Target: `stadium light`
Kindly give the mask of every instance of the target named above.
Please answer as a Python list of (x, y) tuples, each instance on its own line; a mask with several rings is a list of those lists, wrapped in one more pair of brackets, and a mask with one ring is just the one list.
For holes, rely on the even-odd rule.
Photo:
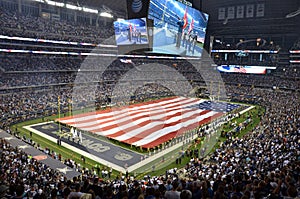
[(83, 7), (83, 11), (86, 12), (97, 14), (98, 14), (98, 10), (92, 9), (85, 7)]
[(63, 3), (53, 1), (49, 0), (45, 0), (46, 3), (50, 5), (60, 7), (64, 7), (65, 4)]
[(77, 10), (85, 12), (90, 13), (98, 14), (99, 12), (98, 10), (85, 7), (78, 6), (70, 4), (58, 2), (50, 0), (31, 0), (33, 1), (41, 3), (45, 3), (52, 6), (62, 7), (66, 7), (68, 9)]
[(74, 6), (76, 5), (66, 4), (66, 8), (74, 10), (82, 10), (82, 7)]
[(101, 12), (100, 15), (102, 17), (113, 18), (113, 15), (107, 12)]

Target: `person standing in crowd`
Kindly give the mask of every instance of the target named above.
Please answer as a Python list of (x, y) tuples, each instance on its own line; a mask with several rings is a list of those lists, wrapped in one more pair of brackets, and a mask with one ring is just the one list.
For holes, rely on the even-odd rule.
[(164, 195), (165, 198), (168, 199), (180, 199), (180, 193), (177, 189), (179, 188), (179, 184), (177, 180), (174, 180), (172, 183), (172, 190), (166, 191)]
[(133, 25), (129, 24), (128, 31), (128, 39), (131, 43), (132, 37), (132, 26)]
[(197, 38), (198, 40), (197, 32), (193, 31), (192, 40), (192, 53), (194, 56), (196, 45), (197, 47)]
[(181, 43), (182, 36), (183, 30), (184, 22), (183, 18), (181, 19), (177, 22), (178, 28), (177, 32), (176, 47), (180, 47)]
[(187, 31), (183, 31), (182, 40), (182, 48), (183, 46), (186, 50), (187, 46), (187, 42), (188, 36)]

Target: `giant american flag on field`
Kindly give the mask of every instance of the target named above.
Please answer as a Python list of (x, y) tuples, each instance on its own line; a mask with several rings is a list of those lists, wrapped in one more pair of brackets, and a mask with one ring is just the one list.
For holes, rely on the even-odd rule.
[(169, 140), (189, 130), (191, 130), (203, 124), (209, 123), (212, 120), (223, 115), (224, 113), (229, 112), (238, 107), (240, 105), (218, 102), (214, 102), (202, 99), (181, 97), (172, 97), (122, 107), (118, 107), (94, 112), (86, 113), (59, 119), (57, 121), (82, 130), (87, 131), (123, 142), (129, 144), (145, 148), (152, 148)]

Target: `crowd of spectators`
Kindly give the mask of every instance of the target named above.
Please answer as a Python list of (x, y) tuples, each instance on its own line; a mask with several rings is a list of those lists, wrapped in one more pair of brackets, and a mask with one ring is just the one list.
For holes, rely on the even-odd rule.
[(300, 64), (291, 64), (289, 65), (288, 65), (284, 67), (277, 68), (275, 76), (280, 76), (282, 78), (290, 78), (288, 79), (292, 78), (299, 79), (300, 77)]
[(8, 73), (11, 72), (19, 72), (24, 71), (22, 72), (39, 71), (60, 71), (58, 70), (71, 71), (78, 70), (82, 62), (81, 58), (77, 57), (63, 56), (36, 55), (24, 54), (16, 54), (12, 55), (7, 53), (5, 54), (0, 54), (0, 59), (3, 60), (0, 64), (0, 66), (4, 71)]
[[(221, 182), (223, 185), (221, 192), (228, 194), (231, 192), (232, 196), (237, 194), (238, 199), (242, 197), (241, 193), (246, 194), (253, 193), (252, 197), (259, 198), (268, 197), (277, 198), (287, 196), (289, 190), (299, 194), (299, 156), (299, 104), (299, 93), (289, 92), (278, 92), (266, 89), (241, 88), (236, 86), (227, 86), (228, 92), (238, 94), (237, 98), (241, 98), (246, 95), (257, 96), (249, 99), (266, 107), (266, 114), (261, 117), (261, 121), (254, 131), (241, 138), (237, 138), (229, 134), (227, 139), (215, 153), (210, 156), (209, 164), (203, 164), (200, 160), (195, 160), (188, 165), (185, 171), (187, 175), (191, 175), (200, 176), (208, 181), (214, 188), (213, 190), (218, 192), (218, 188), (215, 184)], [(288, 196), (296, 198), (296, 194)]]
[(62, 110), (67, 110), (68, 106), (68, 101), (71, 97), (71, 88), (63, 89), (58, 87), (50, 90), (47, 89), (39, 91), (31, 92), (27, 90), (26, 91), (11, 93), (13, 94), (1, 94), (0, 96), (1, 100), (0, 105), (0, 112), (1, 118), (0, 120), (1, 128), (7, 128), (11, 124), (20, 121), (51, 115), (57, 113), (57, 109), (58, 97), (59, 95), (61, 98), (61, 106)]
[[(58, 56), (32, 56), (28, 55), (20, 56), (15, 56), (3, 54), (1, 56), (4, 61), (0, 63), (0, 66), (6, 74), (1, 80), (0, 87), (5, 88), (25, 86), (31, 86), (74, 82), (78, 70), (83, 62), (83, 58), (78, 57)], [(284, 69), (278, 68), (281, 75), (283, 70), (286, 81), (283, 81), (282, 78), (272, 74), (264, 75), (253, 75), (245, 74), (241, 75), (237, 74), (223, 74), (224, 82), (231, 82), (231, 79), (234, 79), (234, 83), (238, 84), (242, 84), (245, 82), (248, 84), (254, 84), (258, 86), (275, 86), (296, 89), (298, 89), (299, 81), (293, 77), (299, 78), (297, 65), (293, 66), (289, 66)], [(124, 64), (117, 59), (112, 63), (110, 65), (103, 74), (103, 77), (97, 77), (96, 75), (103, 71), (97, 70), (102, 59), (95, 59), (94, 66), (89, 67), (87, 72), (93, 73), (88, 77), (94, 76), (91, 80), (97, 81), (101, 80), (108, 81), (113, 84), (124, 74), (134, 66), (141, 64), (139, 60), (133, 60), (134, 64)], [(190, 80), (199, 80), (203, 81), (203, 77), (192, 67), (183, 67), (186, 63), (177, 62), (174, 68)], [(174, 61), (169, 61), (170, 63), (161, 62), (169, 67), (176, 62)], [(87, 79), (82, 81), (87, 82)], [(271, 80), (272, 85), (270, 83)]]
[(69, 21), (54, 21), (49, 19), (45, 19), (40, 17), (26, 16), (21, 15), (4, 10), (0, 8), (0, 16), (1, 30), (0, 34), (8, 36), (16, 36), (33, 38), (46, 39), (61, 40), (66, 41), (85, 42), (98, 43), (102, 40), (109, 37), (114, 35), (114, 31), (113, 27), (111, 23), (106, 26), (101, 25), (100, 27), (79, 24)]
[[(74, 183), (76, 182), (76, 176), (73, 180), (74, 184), (64, 176), (64, 175), (42, 163), (31, 156), (25, 153), (20, 149), (12, 147), (5, 139), (0, 139), (1, 160), (0, 167), (1, 168), (0, 175), (1, 182), (0, 189), (0, 198), (36, 198), (34, 199), (42, 198), (44, 199), (49, 198), (64, 198), (63, 196), (67, 197), (69, 194), (76, 195), (76, 187)], [(83, 195), (90, 196), (87, 198), (91, 198), (91, 194), (80, 194)], [(45, 148), (45, 154), (51, 154)]]
[[(49, 197), (55, 195), (59, 198), (63, 198), (71, 192), (68, 198), (74, 198), (85, 193), (94, 198), (150, 198), (190, 198), (183, 194), (190, 194), (192, 198), (298, 198), (300, 193), (299, 140), (299, 115), (299, 93), (288, 91), (275, 91), (271, 89), (232, 86), (227, 86), (228, 93), (235, 93), (237, 98), (246, 94), (258, 97), (250, 99), (266, 108), (266, 113), (261, 116), (260, 124), (251, 132), (240, 139), (228, 133), (227, 138), (215, 152), (205, 159), (200, 159), (196, 156), (191, 156), (190, 161), (183, 170), (159, 176), (148, 177), (140, 181), (131, 176), (123, 176), (113, 180), (103, 179), (94, 172), (88, 172), (80, 178), (67, 179), (21, 152), (20, 150), (11, 148), (6, 141), (1, 140), (2, 158), (7, 159), (1, 163), (1, 178), (10, 195), (31, 194), (29, 198), (38, 193), (43, 193)], [(30, 168), (33, 172), (20, 172), (19, 165)], [(66, 164), (71, 165), (75, 163), (71, 160), (64, 160)], [(35, 175), (34, 179), (25, 176)], [(57, 155), (52, 156), (59, 159)]]
[(264, 87), (271, 87), (269, 88), (275, 87), (293, 89), (297, 90), (298, 88), (299, 90), (300, 80), (298, 79), (291, 78), (294, 76), (288, 76), (287, 78), (283, 78), (280, 76), (268, 75), (264, 75), (244, 74), (222, 74), (222, 77), (225, 82), (237, 84), (244, 84), (257, 86)]
[[(249, 84), (266, 86), (273, 82), (273, 77), (265, 76), (244, 77), (243, 75), (225, 75), (225, 82), (241, 83), (241, 86), (227, 85), (226, 88), (236, 101), (243, 101), (245, 95), (251, 95), (257, 97), (247, 99), (249, 103), (258, 103), (266, 107), (266, 112), (258, 128), (240, 140), (229, 135), (227, 139), (215, 153), (211, 155), (209, 160), (205, 161), (193, 157), (183, 172), (184, 175), (180, 176), (174, 173), (166, 177), (162, 176), (146, 179), (147, 184), (143, 181), (117, 179), (113, 181), (101, 181), (95, 177), (93, 172), (88, 172), (87, 179), (93, 182), (75, 180), (72, 182), (58, 178), (42, 188), (33, 184), (20, 183), (22, 188), (20, 192), (31, 189), (33, 193), (38, 192), (50, 196), (52, 190), (71, 184), (79, 195), (84, 192), (90, 192), (102, 198), (114, 198), (124, 196), (134, 198), (133, 192), (138, 190), (140, 196), (149, 197), (153, 194), (159, 198), (168, 198), (168, 187), (173, 184), (173, 189), (178, 191), (178, 195), (186, 192), (183, 190), (189, 190), (194, 198), (199, 196), (209, 198), (249, 198), (248, 195), (253, 198), (272, 197), (276, 196), (287, 197), (296, 197), (299, 193), (299, 177), (296, 172), (300, 169), (296, 164), (299, 160), (299, 141), (297, 136), (299, 132), (299, 94), (293, 91), (279, 91), (253, 88), (242, 85)], [(4, 129), (15, 120), (39, 117), (39, 112), (47, 111), (51, 114), (56, 112), (57, 98), (60, 94), (62, 101), (62, 107), (68, 107), (68, 100), (71, 96), (71, 89), (59, 90), (59, 86), (55, 91), (28, 92), (1, 95), (1, 112)], [(110, 68), (110, 72), (119, 69), (119, 73), (112, 76), (115, 81), (131, 67), (118, 62)], [(155, 92), (161, 88), (154, 84), (141, 89), (141, 93), (151, 90)], [(17, 194), (15, 185), (4, 179), (11, 188), (10, 194)], [(177, 70), (188, 70), (179, 63)], [(67, 165), (76, 164), (71, 160), (64, 160)], [(289, 80), (278, 79), (280, 85)], [(18, 116), (13, 119), (9, 120), (10, 116)], [(95, 187), (88, 190), (87, 186)], [(72, 189), (66, 189), (67, 193)], [(290, 85), (295, 86), (293, 81)]]
[(55, 85), (68, 83), (73, 82), (76, 76), (76, 73), (67, 73), (59, 72), (61, 73), (54, 72), (52, 73), (48, 72), (44, 73), (40, 72), (35, 72), (37, 73), (17, 74), (8, 74), (2, 79), (1, 80), (0, 88), (21, 87), (35, 86), (39, 86), (55, 84)]

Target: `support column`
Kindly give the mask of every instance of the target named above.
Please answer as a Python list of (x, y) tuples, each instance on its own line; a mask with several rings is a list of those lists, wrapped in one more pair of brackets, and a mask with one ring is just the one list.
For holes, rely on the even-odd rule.
[(74, 16), (74, 22), (77, 23), (77, 11), (75, 11)]
[(21, 0), (18, 0), (18, 13), (21, 14), (22, 14), (22, 4)]
[(96, 27), (99, 27), (99, 15), (97, 15), (96, 22)]
[(57, 7), (57, 13), (59, 16), (61, 20), (61, 8), (59, 7)]
[(107, 18), (106, 17), (102, 17), (104, 18), (104, 26), (108, 25), (107, 24)]
[(42, 6), (40, 2), (38, 6), (39, 8), (39, 13), (38, 13), (40, 17), (42, 14)]

